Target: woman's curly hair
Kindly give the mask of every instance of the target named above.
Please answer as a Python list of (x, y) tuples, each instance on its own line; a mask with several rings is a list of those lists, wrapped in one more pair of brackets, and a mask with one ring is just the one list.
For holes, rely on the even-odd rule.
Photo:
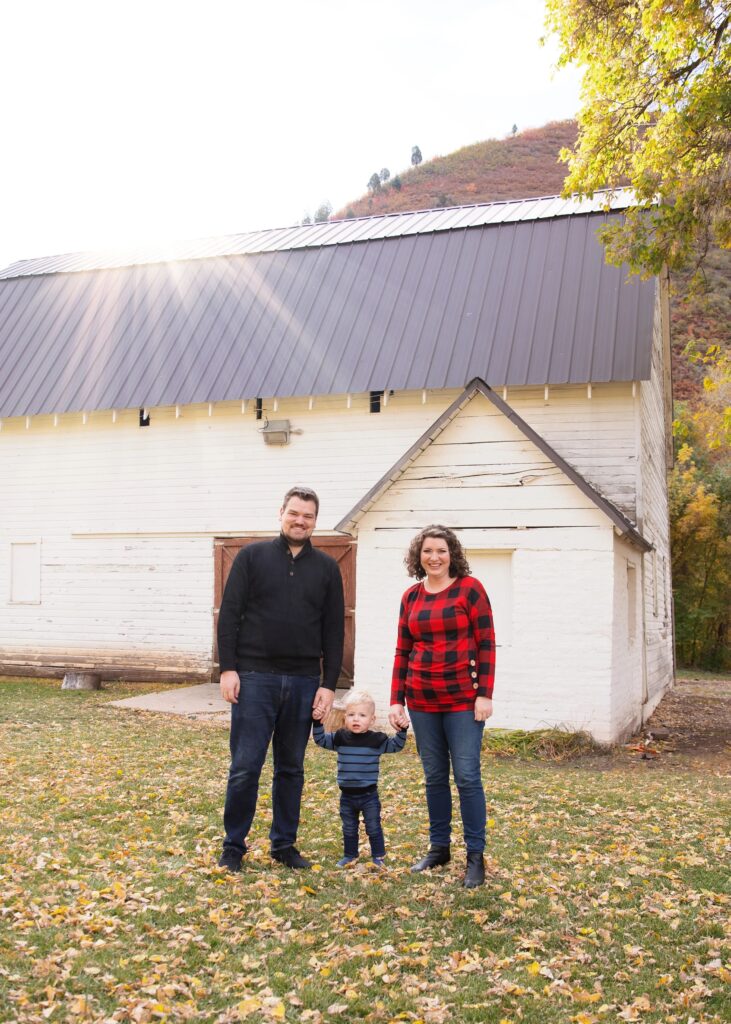
[(449, 576), (460, 578), (470, 575), (470, 568), (463, 547), (454, 532), (448, 528), (438, 524), (434, 524), (424, 528), (414, 537), (409, 546), (404, 562), (409, 576), (414, 577), (419, 581), (427, 575), (421, 564), (421, 551), (426, 538), (443, 539), (447, 544), (450, 556)]

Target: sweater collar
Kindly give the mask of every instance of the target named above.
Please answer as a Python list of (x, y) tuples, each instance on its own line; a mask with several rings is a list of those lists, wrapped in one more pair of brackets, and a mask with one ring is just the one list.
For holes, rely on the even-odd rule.
[[(280, 531), (279, 536), (274, 540), (274, 544), (278, 546), (282, 550), (289, 556), (291, 554), (288, 541)], [(312, 546), (311, 540), (308, 537), (297, 556), (295, 556), (297, 560), (311, 552)]]

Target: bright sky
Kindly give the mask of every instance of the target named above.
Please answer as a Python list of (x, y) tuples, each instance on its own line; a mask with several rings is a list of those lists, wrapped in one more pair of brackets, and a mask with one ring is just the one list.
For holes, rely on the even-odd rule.
[(337, 209), (365, 192), (371, 174), (386, 166), (392, 175), (409, 166), (412, 146), (418, 144), (425, 160), (483, 139), (573, 116), (578, 106), (578, 75), (572, 71), (555, 73), (556, 46), (541, 47), (543, 0), (139, 0), (0, 0), (0, 84), (4, 98), (2, 118), (3, 158), (0, 167), (0, 268), (17, 259), (169, 239), (186, 239), (297, 223), (326, 199)]

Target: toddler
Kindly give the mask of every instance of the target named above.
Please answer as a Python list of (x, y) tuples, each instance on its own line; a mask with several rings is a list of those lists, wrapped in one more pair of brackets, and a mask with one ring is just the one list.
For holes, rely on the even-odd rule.
[(359, 817), (362, 813), (369, 841), (373, 863), (379, 867), (384, 867), (385, 846), (381, 820), (381, 806), (377, 787), (381, 754), (396, 753), (403, 749), (408, 734), (405, 727), (389, 738), (385, 733), (370, 731), (375, 718), (375, 703), (367, 691), (350, 691), (344, 701), (344, 727), (333, 733), (326, 733), (321, 722), (313, 720), (313, 738), (319, 746), (337, 752), (337, 780), (340, 791), (340, 813), (343, 827), (344, 855), (337, 863), (341, 868), (355, 861), (359, 854)]

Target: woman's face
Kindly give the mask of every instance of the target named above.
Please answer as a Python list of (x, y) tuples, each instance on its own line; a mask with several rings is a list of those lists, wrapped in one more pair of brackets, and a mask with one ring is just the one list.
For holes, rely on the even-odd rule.
[(444, 539), (428, 537), (423, 540), (420, 557), (421, 565), (430, 580), (436, 582), (440, 582), (449, 578), (450, 555), (448, 545)]

